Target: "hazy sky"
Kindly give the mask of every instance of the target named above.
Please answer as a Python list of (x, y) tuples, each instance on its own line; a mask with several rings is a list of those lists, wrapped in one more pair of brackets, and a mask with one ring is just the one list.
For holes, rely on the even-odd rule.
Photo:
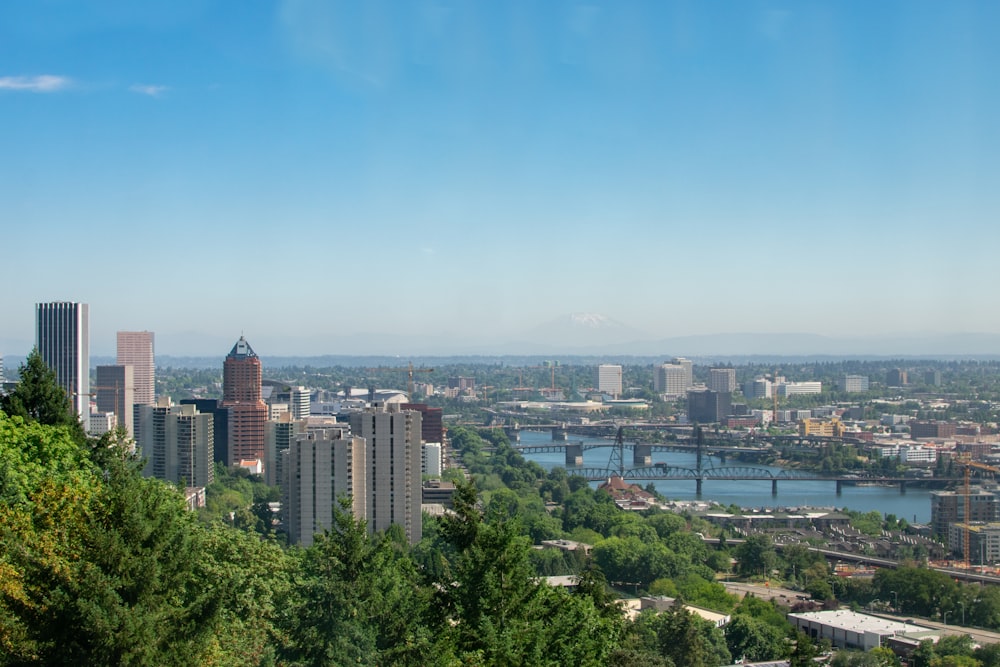
[(160, 353), (188, 352), (179, 341), (205, 339), (205, 354), (224, 353), (240, 333), (277, 347), (261, 354), (321, 353), (314, 340), (347, 333), (412, 333), (473, 340), (500, 339), (570, 312), (599, 312), (655, 337), (705, 333), (794, 331), (831, 335), (918, 332), (1000, 332), (1000, 122), (1000, 2), (667, 2), (442, 2), (289, 0), (284, 2), (38, 2), (0, 2), (0, 247), (5, 284), (0, 293), (0, 346), (32, 342), (34, 302), (67, 299), (91, 303), (92, 354), (111, 353), (117, 329), (153, 329)]

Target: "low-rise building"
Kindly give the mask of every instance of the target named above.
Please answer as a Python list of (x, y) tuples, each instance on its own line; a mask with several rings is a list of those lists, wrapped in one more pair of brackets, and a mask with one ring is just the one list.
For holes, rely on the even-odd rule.
[(788, 620), (798, 629), (813, 639), (828, 639), (836, 648), (841, 648), (867, 651), (879, 647), (890, 637), (919, 633), (933, 633), (932, 629), (842, 609), (840, 610), (794, 613), (788, 614)]

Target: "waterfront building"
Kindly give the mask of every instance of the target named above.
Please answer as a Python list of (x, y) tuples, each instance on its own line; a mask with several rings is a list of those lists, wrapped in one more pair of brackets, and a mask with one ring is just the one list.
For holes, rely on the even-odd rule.
[(175, 483), (182, 483), (189, 487), (206, 487), (214, 481), (214, 421), (212, 415), (200, 413), (195, 406), (190, 404), (172, 405), (168, 397), (162, 397), (156, 404), (135, 406), (135, 432), (137, 448), (146, 459), (143, 475)]
[(410, 543), (414, 544), (421, 539), (421, 471), (422, 459), (421, 436), (421, 412), (412, 410), (401, 410), (397, 404), (376, 403), (350, 416), (351, 433), (365, 439), (367, 483), (366, 498), (368, 527), (373, 531), (383, 531), (393, 524), (402, 525)]
[(155, 403), (155, 370), (154, 347), (154, 333), (147, 331), (117, 331), (117, 365), (129, 365), (133, 367), (134, 403), (138, 405), (151, 405)]
[(688, 421), (692, 423), (718, 423), (731, 413), (731, 393), (725, 392), (717, 392), (709, 390), (692, 390), (687, 392), (687, 411)]
[(41, 358), (56, 375), (57, 382), (65, 391), (79, 420), (85, 429), (89, 427), (90, 400), (89, 327), (89, 304), (72, 302), (36, 303), (36, 345)]
[(596, 367), (594, 381), (594, 385), (599, 392), (611, 395), (614, 399), (621, 395), (623, 390), (622, 377), (622, 365), (601, 364)]
[(847, 374), (840, 378), (838, 383), (840, 391), (847, 393), (860, 393), (869, 391), (869, 379), (867, 376)]
[(229, 409), (229, 429), (228, 465), (238, 465), (242, 461), (263, 461), (265, 457), (265, 425), (267, 421), (268, 410), (262, 399), (262, 368), (260, 360), (245, 338), (241, 336), (224, 361), (223, 390), (222, 407)]
[(971, 564), (984, 565), (1000, 562), (1000, 522), (975, 522), (968, 524), (963, 523), (950, 524), (948, 534), (948, 546), (951, 553), (965, 558), (964, 548), (965, 534), (967, 529), (969, 534), (969, 550), (968, 559)]
[(347, 498), (352, 502), (349, 511), (355, 520), (366, 520), (366, 444), (362, 438), (348, 434), (344, 428), (325, 428), (299, 433), (290, 441), (288, 448), (281, 453), (283, 522), (291, 543), (308, 547), (313, 544), (314, 535), (332, 527), (340, 498)]
[(134, 438), (134, 427), (133, 420), (134, 392), (133, 367), (129, 365), (101, 365), (96, 367), (96, 386), (94, 386), (97, 411), (104, 413), (113, 413), (115, 417), (115, 426), (121, 426), (125, 428), (129, 436)]
[(709, 372), (709, 380), (707, 385), (709, 390), (722, 393), (731, 393), (737, 390), (736, 372), (734, 368), (712, 368)]
[(844, 433), (845, 429), (843, 424), (839, 419), (835, 418), (827, 420), (812, 417), (799, 420), (799, 434), (803, 436), (841, 437)]
[(950, 438), (955, 436), (957, 431), (957, 424), (950, 422), (909, 420), (910, 433), (912, 438)]
[(949, 533), (949, 525), (966, 521), (987, 523), (1000, 521), (1000, 498), (994, 492), (975, 486), (970, 488), (968, 499), (969, 505), (969, 518), (965, 517), (965, 497), (964, 488), (956, 491), (932, 491), (930, 495), (931, 501), (931, 526), (933, 534), (946, 538)]

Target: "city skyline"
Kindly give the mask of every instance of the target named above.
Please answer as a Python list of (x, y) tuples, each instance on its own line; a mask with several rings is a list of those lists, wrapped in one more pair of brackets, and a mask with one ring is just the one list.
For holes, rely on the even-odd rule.
[[(287, 0), (234, 11), (222, 2), (120, 5), (100, 2), (57, 10), (29, 3), (0, 7), (0, 130), (7, 158), (0, 161), (0, 208), (5, 268), (26, 286), (0, 294), (0, 355), (24, 355), (32, 344), (33, 303), (65, 300), (91, 304), (91, 355), (112, 355), (116, 330), (155, 330), (158, 355), (220, 354), (244, 331), (264, 355), (428, 353), (431, 341), (462, 343), (484, 354), (514, 341), (545, 338), (548, 325), (572, 313), (596, 313), (623, 327), (616, 343), (710, 335), (799, 333), (841, 339), (1000, 333), (1000, 313), (989, 305), (1000, 271), (991, 254), (1000, 238), (996, 225), (1000, 94), (1000, 47), (991, 36), (1000, 8), (992, 3), (727, 3), (707, 6), (649, 2), (534, 5), (342, 4)], [(254, 287), (223, 299), (191, 299), (193, 293), (224, 291), (236, 275)], [(387, 310), (371, 307), (371, 290), (403, 295)]]

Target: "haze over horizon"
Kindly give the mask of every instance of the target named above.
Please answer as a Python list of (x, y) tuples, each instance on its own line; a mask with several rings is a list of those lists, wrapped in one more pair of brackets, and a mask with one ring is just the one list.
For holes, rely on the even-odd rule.
[[(243, 331), (262, 355), (366, 354), (520, 350), (592, 349), (695, 354), (656, 346), (666, 340), (727, 349), (778, 341), (845, 351), (912, 345), (915, 354), (983, 354), (1000, 351), (1000, 313), (992, 298), (1000, 281), (996, 216), (1000, 199), (1000, 45), (992, 34), (1000, 6), (989, 2), (635, 3), (349, 3), (291, 0), (247, 5), (195, 0), (176, 2), (8, 3), (0, 7), (0, 245), (9, 287), (0, 293), (0, 355), (25, 353), (34, 339), (34, 303), (61, 300), (90, 303), (92, 355), (112, 354), (115, 330), (152, 330), (159, 354), (224, 354)], [(569, 313), (602, 315), (600, 327), (564, 327)]]

